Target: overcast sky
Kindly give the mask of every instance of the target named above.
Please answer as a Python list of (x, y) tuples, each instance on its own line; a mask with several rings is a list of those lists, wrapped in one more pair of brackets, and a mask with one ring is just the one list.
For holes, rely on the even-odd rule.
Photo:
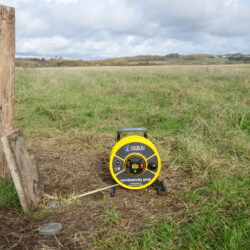
[(85, 59), (118, 57), (140, 55), (165, 55), (171, 53), (189, 54), (194, 53), (206, 53), (219, 54), (234, 52), (250, 53), (250, 0), (0, 0), (0, 4), (16, 7), (16, 46), (17, 56), (29, 56), (50, 57), (61, 56), (67, 58), (76, 58)]

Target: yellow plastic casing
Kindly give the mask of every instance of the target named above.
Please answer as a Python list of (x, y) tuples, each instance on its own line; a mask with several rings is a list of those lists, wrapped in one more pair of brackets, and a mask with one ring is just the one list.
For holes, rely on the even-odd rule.
[[(145, 188), (153, 184), (158, 177), (161, 170), (161, 159), (159, 154), (155, 146), (151, 141), (144, 137), (131, 135), (123, 138), (116, 143), (113, 148), (110, 155), (110, 159), (109, 166), (110, 172), (113, 178), (117, 183), (123, 187), (128, 189), (132, 189), (136, 190)], [(126, 185), (123, 183), (115, 176), (119, 174), (120, 173), (115, 174), (113, 170), (113, 161), (114, 157), (116, 157), (122, 160), (124, 165), (125, 160), (120, 157), (116, 155), (116, 153), (119, 149), (125, 145), (132, 143), (141, 143), (146, 145), (151, 148), (154, 152), (154, 154), (148, 158), (148, 159), (154, 156), (156, 156), (158, 161), (158, 167), (156, 172), (154, 173), (155, 175), (150, 182), (146, 183), (145, 185), (133, 187), (133, 186)], [(138, 154), (139, 153), (130, 153), (134, 155)], [(146, 165), (148, 165), (147, 163), (146, 161)]]

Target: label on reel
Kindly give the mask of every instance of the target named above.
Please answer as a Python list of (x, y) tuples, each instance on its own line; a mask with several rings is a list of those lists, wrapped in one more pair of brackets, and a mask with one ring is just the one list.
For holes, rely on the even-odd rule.
[(126, 157), (127, 156), (132, 153), (138, 153), (142, 154), (145, 158), (147, 158), (155, 154), (153, 150), (149, 147), (148, 146), (141, 143), (130, 143), (125, 145), (116, 152), (116, 155), (120, 157), (121, 158), (125, 159)]
[(151, 181), (155, 174), (148, 171), (145, 171), (142, 175), (138, 176), (132, 176), (127, 173), (128, 172), (123, 172), (117, 175), (117, 177), (120, 181), (126, 185), (135, 187), (142, 186), (146, 184)]

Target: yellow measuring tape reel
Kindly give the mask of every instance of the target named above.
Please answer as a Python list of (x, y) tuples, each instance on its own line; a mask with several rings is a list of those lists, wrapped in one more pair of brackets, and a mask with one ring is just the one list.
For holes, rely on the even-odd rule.
[[(161, 161), (160, 156), (155, 146), (147, 137), (147, 128), (122, 128), (117, 131), (117, 142), (111, 151), (110, 160), (109, 166), (111, 174), (114, 180), (120, 185), (125, 188), (130, 189), (142, 189), (147, 187), (154, 183), (157, 179), (161, 170)], [(121, 133), (125, 132), (143, 132), (145, 137), (132, 135), (120, 139)]]

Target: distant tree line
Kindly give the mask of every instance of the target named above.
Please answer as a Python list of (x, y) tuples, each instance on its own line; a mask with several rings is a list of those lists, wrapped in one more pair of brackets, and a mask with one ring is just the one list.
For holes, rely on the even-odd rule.
[(244, 63), (250, 63), (250, 55), (244, 55), (239, 53), (235, 54), (228, 54), (220, 56), (216, 56), (209, 54), (197, 54), (181, 55), (177, 53), (171, 53), (164, 56), (154, 55), (147, 55), (130, 57), (114, 58), (107, 59), (101, 60), (93, 60), (89, 61), (85, 60), (75, 60), (65, 59), (61, 57), (57, 57), (48, 59), (42, 58), (16, 58), (16, 66), (24, 68), (49, 67), (74, 67), (97, 66), (125, 66), (148, 65), (169, 65), (173, 64), (178, 65), (183, 64), (187, 65), (192, 64), (208, 64), (221, 64)]
[(233, 56), (234, 57), (228, 57), (228, 60), (231, 61), (237, 61), (250, 62), (250, 56), (246, 57), (248, 56), (241, 56), (237, 57)]

